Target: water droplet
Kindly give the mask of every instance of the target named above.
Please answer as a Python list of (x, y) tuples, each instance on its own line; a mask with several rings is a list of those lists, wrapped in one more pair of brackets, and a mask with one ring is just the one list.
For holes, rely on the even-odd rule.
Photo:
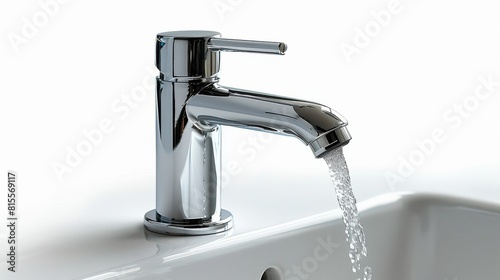
[(371, 268), (368, 266), (364, 268), (364, 280), (371, 280), (372, 276), (371, 272)]

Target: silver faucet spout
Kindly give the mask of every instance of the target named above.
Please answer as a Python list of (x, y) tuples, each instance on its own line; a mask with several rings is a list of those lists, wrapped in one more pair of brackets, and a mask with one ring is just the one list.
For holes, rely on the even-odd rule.
[(147, 229), (158, 233), (176, 235), (196, 235), (217, 233), (228, 230), (232, 227), (232, 214), (221, 208), (221, 131), (220, 126), (224, 125), (264, 131), (284, 135), (294, 136), (310, 147), (315, 157), (321, 157), (325, 152), (345, 145), (352, 139), (346, 127), (347, 121), (337, 113), (324, 105), (312, 102), (244, 90), (219, 86), (220, 51), (240, 51), (283, 55), (286, 49), (285, 43), (226, 39), (219, 38), (220, 34), (212, 31), (177, 31), (158, 34), (156, 39), (156, 64), (160, 72), (157, 79), (156, 100), (156, 208), (145, 214), (144, 224)]
[(193, 96), (188, 100), (186, 107), (188, 117), (203, 130), (210, 130), (219, 125), (225, 125), (274, 133), (283, 135), (294, 136), (310, 147), (315, 157), (320, 157), (326, 152), (347, 144), (352, 139), (346, 127), (347, 122), (342, 116), (326, 106), (318, 103), (245, 90), (218, 86), (217, 84), (213, 84), (203, 89), (200, 93)]

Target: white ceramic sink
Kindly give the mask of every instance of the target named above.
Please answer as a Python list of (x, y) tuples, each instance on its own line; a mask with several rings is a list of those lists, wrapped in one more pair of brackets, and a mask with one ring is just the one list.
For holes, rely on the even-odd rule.
[[(451, 280), (474, 279), (499, 279), (498, 265), (500, 261), (500, 206), (491, 204), (447, 196), (431, 194), (394, 193), (367, 200), (359, 205), (361, 221), (365, 229), (368, 251), (367, 263), (372, 267), (373, 279), (396, 280), (415, 280), (434, 279)], [(336, 210), (294, 221), (244, 233), (232, 232), (216, 235), (196, 237), (167, 237), (147, 232), (144, 237), (158, 248), (156, 253), (134, 262), (79, 278), (92, 280), (101, 279), (231, 279), (247, 280), (264, 279), (270, 280), (325, 279), (354, 279), (350, 266), (340, 212)]]

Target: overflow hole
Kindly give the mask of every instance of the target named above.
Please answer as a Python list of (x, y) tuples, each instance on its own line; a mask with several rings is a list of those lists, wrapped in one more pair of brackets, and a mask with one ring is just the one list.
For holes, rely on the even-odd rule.
[(269, 268), (265, 270), (261, 277), (261, 280), (282, 280), (283, 278), (281, 272), (275, 268), (271, 267), (269, 267)]

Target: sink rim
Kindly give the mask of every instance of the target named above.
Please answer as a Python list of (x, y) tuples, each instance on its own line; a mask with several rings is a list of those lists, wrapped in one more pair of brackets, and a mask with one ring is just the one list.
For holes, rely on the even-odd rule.
[[(194, 257), (198, 258), (209, 252), (213, 251), (217, 254), (217, 250), (244, 250), (257, 241), (272, 238), (278, 238), (287, 234), (300, 234), (299, 231), (311, 231), (316, 226), (320, 228), (329, 224), (338, 223), (342, 217), (340, 208), (335, 209), (292, 221), (248, 232), (244, 232), (233, 235), (229, 232), (203, 237), (170, 237), (145, 231), (147, 241), (157, 244), (159, 251), (155, 255), (143, 260), (146, 263), (161, 260), (162, 265), (172, 265), (172, 267), (176, 267), (179, 260), (183, 262), (183, 259)], [(500, 216), (500, 205), (492, 202), (435, 192), (426, 192), (404, 191), (384, 194), (368, 199), (357, 204), (359, 210), (361, 223), (363, 224), (363, 216), (370, 213), (375, 209), (390, 205), (401, 204), (404, 209), (412, 209), (417, 206), (421, 209), (432, 206), (447, 206), (471, 208), (475, 210), (498, 213)], [(183, 248), (184, 250), (174, 252), (167, 250), (162, 250), (162, 248), (170, 248), (172, 241), (179, 242), (180, 247), (188, 245), (186, 242), (198, 240), (203, 241), (199, 243), (194, 242), (193, 248)], [(118, 267), (112, 267), (106, 270), (94, 273), (78, 279), (92, 279), (97, 276), (116, 271), (116, 269), (127, 267), (126, 263), (122, 266)]]

